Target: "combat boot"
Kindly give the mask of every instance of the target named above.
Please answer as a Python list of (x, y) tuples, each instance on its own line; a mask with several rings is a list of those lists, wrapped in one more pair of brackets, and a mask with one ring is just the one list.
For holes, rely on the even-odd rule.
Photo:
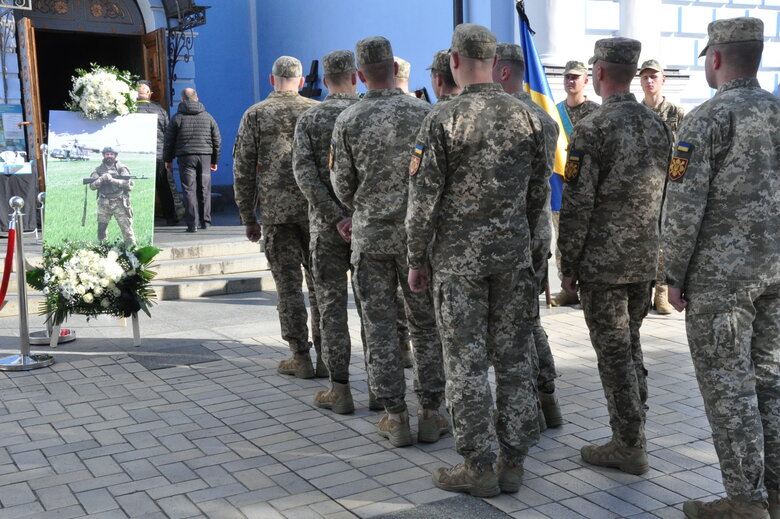
[(704, 502), (696, 500), (686, 501), (683, 505), (683, 510), (686, 518), (691, 519), (770, 519), (770, 515), (766, 507), (766, 502), (762, 501), (747, 502), (728, 498), (723, 498), (709, 502)]
[(667, 285), (656, 285), (655, 289), (654, 306), (656, 312), (660, 315), (670, 315), (673, 311), (673, 307), (669, 304), (668, 299), (668, 294)]
[(537, 409), (537, 419), (540, 433), (546, 431), (548, 427), (547, 425), (545, 416), (540, 406)]
[(645, 449), (640, 447), (624, 447), (616, 444), (613, 440), (608, 443), (600, 446), (594, 445), (587, 445), (581, 448), (581, 454), (583, 461), (590, 464), (599, 466), (617, 468), (622, 471), (630, 474), (639, 475), (646, 473), (649, 469), (648, 459)]
[(329, 378), (329, 371), (327, 366), (322, 356), (323, 355), (318, 355), (316, 360), (315, 377), (318, 378)]
[(424, 410), (422, 409), (418, 411), (418, 442), (425, 443), (436, 443), (441, 437), (449, 432), (449, 422), (438, 410)]
[(769, 496), (768, 511), (771, 519), (780, 519), (780, 493), (777, 491), (772, 491), (768, 491)]
[(439, 467), (432, 472), (432, 479), (436, 487), (451, 492), (464, 492), (476, 497), (492, 497), (498, 495), (501, 491), (496, 474), (491, 466), (481, 470), (469, 467), (463, 462), (449, 468)]
[(314, 399), (315, 405), (320, 408), (329, 409), (338, 414), (349, 414), (354, 412), (354, 404), (349, 383), (345, 384), (336, 382), (332, 382), (332, 386), (329, 390), (317, 392)]
[(563, 290), (553, 298), (552, 302), (552, 306), (557, 307), (567, 306), (571, 306), (579, 304), (579, 299), (577, 295)]
[(414, 444), (409, 422), (408, 412), (405, 409), (401, 415), (401, 421), (392, 420), (387, 413), (382, 417), (378, 425), (378, 431), (379, 435), (389, 440), (394, 447), (402, 447)]
[(548, 393), (541, 391), (539, 393), (539, 399), (541, 406), (541, 408), (545, 418), (547, 427), (552, 428), (560, 427), (563, 423), (562, 414), (555, 393)]
[(309, 352), (303, 353), (295, 353), (292, 358), (280, 362), (277, 372), (284, 375), (292, 375), (298, 378), (305, 379), (310, 379), (315, 377), (315, 373)]
[(522, 462), (518, 463), (512, 463), (503, 459), (499, 459), (496, 469), (500, 490), (505, 493), (514, 493), (518, 492), (522, 483), (524, 472)]

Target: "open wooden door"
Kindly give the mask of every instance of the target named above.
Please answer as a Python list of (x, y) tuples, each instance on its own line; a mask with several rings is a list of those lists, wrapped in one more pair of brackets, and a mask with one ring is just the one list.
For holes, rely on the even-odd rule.
[(169, 108), (169, 104), (167, 68), (167, 49), (165, 29), (161, 28), (142, 36), (143, 57), (144, 65), (144, 72), (145, 78), (152, 84), (153, 99), (167, 109)]
[(21, 83), (28, 157), (33, 163), (33, 171), (37, 175), (40, 190), (45, 192), (45, 182), (43, 168), (38, 166), (42, 163), (41, 145), (44, 141), (44, 131), (41, 110), (35, 40), (35, 31), (29, 18), (23, 18), (17, 21), (17, 35)]

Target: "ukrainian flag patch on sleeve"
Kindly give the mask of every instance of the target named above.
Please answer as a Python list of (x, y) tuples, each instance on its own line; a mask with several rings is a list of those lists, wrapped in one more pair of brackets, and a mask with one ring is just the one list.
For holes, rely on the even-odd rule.
[(416, 174), (419, 169), (424, 151), (424, 147), (421, 145), (416, 145), (414, 149), (409, 168), (409, 174), (412, 176)]
[(582, 153), (570, 152), (568, 156), (564, 171), (564, 179), (566, 182), (570, 182), (575, 179), (578, 175), (580, 171), (582, 158)]
[(671, 181), (676, 181), (682, 178), (686, 173), (689, 162), (690, 156), (693, 150), (693, 145), (684, 141), (680, 141), (675, 149), (675, 154), (670, 163), (668, 169), (668, 176)]

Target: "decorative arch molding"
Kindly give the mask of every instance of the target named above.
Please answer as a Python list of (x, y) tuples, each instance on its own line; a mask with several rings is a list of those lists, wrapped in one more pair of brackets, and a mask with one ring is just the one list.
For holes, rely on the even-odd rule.
[[(136, 0), (33, 0), (33, 10), (21, 12), (16, 15), (30, 18), (37, 29), (55, 30), (125, 35), (142, 35), (155, 27), (148, 0), (142, 0), (146, 5), (147, 17), (142, 13), (139, 4)], [(147, 31), (146, 20), (152, 16), (152, 27)]]

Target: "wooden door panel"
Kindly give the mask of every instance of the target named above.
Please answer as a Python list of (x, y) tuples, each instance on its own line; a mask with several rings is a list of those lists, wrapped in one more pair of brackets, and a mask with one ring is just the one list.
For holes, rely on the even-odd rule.
[(28, 157), (33, 162), (33, 170), (38, 177), (40, 190), (45, 192), (45, 181), (42, 168), (37, 167), (42, 162), (41, 145), (44, 141), (43, 121), (41, 112), (37, 63), (35, 41), (35, 31), (29, 18), (23, 18), (17, 21), (17, 34), (24, 115)]
[(167, 50), (165, 29), (161, 28), (142, 36), (142, 42), (145, 78), (152, 84), (153, 100), (159, 103), (168, 110), (169, 104), (167, 68)]

